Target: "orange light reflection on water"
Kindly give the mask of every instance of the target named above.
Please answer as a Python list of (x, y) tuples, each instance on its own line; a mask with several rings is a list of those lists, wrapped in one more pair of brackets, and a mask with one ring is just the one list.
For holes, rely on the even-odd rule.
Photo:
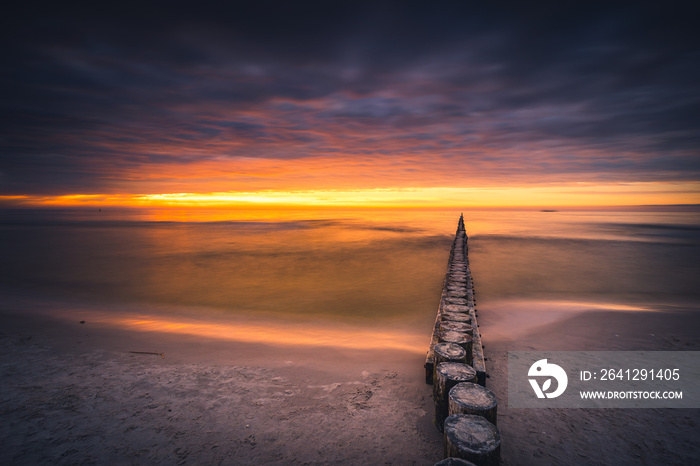
[[(415, 335), (405, 332), (391, 332), (358, 328), (342, 329), (320, 326), (303, 327), (289, 324), (283, 327), (255, 324), (234, 324), (191, 322), (149, 317), (109, 317), (101, 320), (104, 323), (137, 331), (192, 335), (208, 338), (254, 343), (302, 346), (325, 346), (350, 349), (389, 349), (420, 353), (425, 353), (425, 335)], [(411, 343), (413, 341), (421, 343)]]

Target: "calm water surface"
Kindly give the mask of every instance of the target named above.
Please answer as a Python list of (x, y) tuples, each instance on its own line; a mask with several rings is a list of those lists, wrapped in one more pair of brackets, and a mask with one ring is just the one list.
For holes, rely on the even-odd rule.
[[(0, 211), (0, 296), (4, 296), (3, 310), (27, 312), (34, 310), (72, 317), (77, 310), (95, 320), (130, 323), (143, 329), (210, 333), (212, 321), (231, 338), (250, 338), (260, 326), (277, 329), (292, 342), (319, 342), (313, 328), (333, 329), (338, 340), (362, 344), (363, 338), (402, 343), (405, 347), (423, 351), (435, 314), (449, 250), (460, 211), (317, 211), (255, 212), (164, 210), (107, 210), (98, 213), (94, 210)], [(661, 309), (671, 307), (700, 310), (700, 213), (689, 211), (558, 211), (464, 211), (470, 242), (470, 256), (481, 309), (510, 307), (520, 314), (536, 307), (551, 309)]]

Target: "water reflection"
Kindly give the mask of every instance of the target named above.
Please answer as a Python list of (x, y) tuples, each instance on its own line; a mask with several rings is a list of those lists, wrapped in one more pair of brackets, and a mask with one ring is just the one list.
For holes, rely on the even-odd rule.
[(115, 316), (102, 319), (102, 323), (137, 331), (160, 332), (201, 336), (209, 338), (255, 343), (282, 345), (317, 346), (328, 346), (352, 349), (388, 349), (405, 351), (419, 354), (425, 352), (425, 335), (393, 331), (381, 331), (363, 328), (348, 329), (319, 325), (299, 326), (289, 322), (277, 326), (269, 325), (254, 325), (249, 323), (227, 324), (158, 317)]
[[(459, 211), (417, 210), (368, 210), (236, 211), (183, 209), (129, 210), (117, 211), (26, 211), (5, 215), (0, 220), (0, 291), (55, 299), (84, 299), (107, 308), (114, 304), (137, 303), (147, 310), (159, 306), (158, 318), (130, 319), (119, 315), (121, 325), (162, 330), (234, 335), (239, 340), (258, 333), (249, 319), (283, 322), (285, 341), (369, 345), (373, 341), (395, 347), (408, 344), (394, 339), (394, 334), (428, 335), (437, 305), (450, 246)], [(700, 301), (697, 285), (700, 274), (700, 219), (695, 212), (492, 211), (465, 211), (465, 220), (470, 239), (470, 257), (481, 309), (497, 306), (504, 299), (516, 302), (510, 317), (535, 311), (528, 303), (599, 303), (608, 309), (645, 308), (653, 304)], [(293, 328), (296, 321), (323, 319), (324, 323), (309, 333)], [(322, 333), (351, 323), (357, 340), (341, 332)], [(502, 331), (508, 331), (506, 312)], [(236, 324), (225, 323), (235, 317)]]

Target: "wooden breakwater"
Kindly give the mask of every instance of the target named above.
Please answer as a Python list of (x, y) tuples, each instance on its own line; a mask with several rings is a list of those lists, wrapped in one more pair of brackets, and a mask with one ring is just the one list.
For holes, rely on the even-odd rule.
[[(439, 305), (428, 351), (425, 364), (426, 374), (426, 383), (432, 384), (435, 358), (434, 347), (439, 338), (441, 318), (444, 312), (467, 312), (471, 320), (472, 329), (478, 329), (473, 283), (468, 258), (468, 237), (466, 233), (462, 214), (461, 214), (455, 237), (451, 249)], [(476, 370), (478, 382), (485, 387), (486, 380), (486, 370), (481, 336), (478, 331), (472, 331), (472, 366)]]
[(474, 289), (468, 257), (468, 236), (465, 229), (463, 215), (460, 215), (457, 229), (451, 249), (439, 304), (425, 363), (426, 383), (433, 385), (433, 397), (435, 401), (435, 425), (444, 435), (445, 458), (459, 458), (478, 464), (490, 465), (500, 463), (500, 434), (497, 428), (497, 401), (495, 395), (486, 388), (487, 373), (474, 295)]

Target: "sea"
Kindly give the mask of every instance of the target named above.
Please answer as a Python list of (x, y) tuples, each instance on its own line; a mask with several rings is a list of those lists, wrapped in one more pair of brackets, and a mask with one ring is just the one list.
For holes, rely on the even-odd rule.
[(323, 345), (356, 348), (385, 347), (418, 353), (426, 349), (440, 297), (450, 249), (460, 215), (464, 216), (479, 312), (487, 314), (491, 308), (501, 317), (490, 329), (493, 337), (506, 337), (523, 323), (540, 323), (569, 312), (610, 311), (661, 311), (673, 309), (700, 313), (700, 209), (696, 206), (545, 210), (533, 209), (323, 209), (103, 208), (4, 209), (0, 211), (0, 311), (116, 326), (145, 332), (168, 332), (263, 343), (268, 339), (288, 345)]

